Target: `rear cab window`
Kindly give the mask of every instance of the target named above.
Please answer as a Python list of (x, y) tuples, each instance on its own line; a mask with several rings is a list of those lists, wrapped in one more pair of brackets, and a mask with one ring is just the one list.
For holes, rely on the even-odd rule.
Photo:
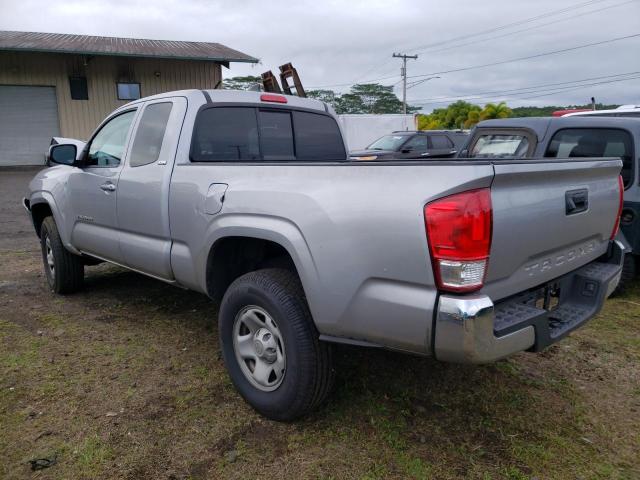
[(633, 142), (631, 134), (623, 129), (611, 128), (568, 128), (557, 131), (552, 138), (545, 153), (545, 157), (562, 158), (601, 157), (618, 157), (622, 159), (623, 165), (621, 172), (625, 188), (633, 182)]
[(477, 134), (469, 150), (468, 158), (524, 158), (530, 156), (535, 145), (534, 138), (530, 133), (522, 131), (488, 131)]
[(281, 108), (244, 106), (233, 107), (219, 106), (210, 106), (200, 111), (197, 117), (191, 144), (191, 161), (198, 162), (262, 161), (267, 162), (292, 161), (346, 161), (347, 157), (339, 127), (333, 117), (320, 113)]

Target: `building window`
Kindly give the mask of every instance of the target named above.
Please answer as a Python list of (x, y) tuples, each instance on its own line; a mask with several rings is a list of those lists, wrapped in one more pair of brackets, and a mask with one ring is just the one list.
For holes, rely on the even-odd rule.
[(135, 100), (141, 98), (140, 87), (140, 83), (117, 83), (117, 95), (119, 100)]
[(87, 81), (86, 77), (75, 76), (73, 77), (69, 77), (70, 91), (71, 98), (74, 100), (88, 100), (88, 92)]

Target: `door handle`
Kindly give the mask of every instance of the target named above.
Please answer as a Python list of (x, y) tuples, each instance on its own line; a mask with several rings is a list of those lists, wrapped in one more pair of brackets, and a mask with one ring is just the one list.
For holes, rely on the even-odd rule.
[(108, 182), (101, 185), (100, 186), (101, 189), (106, 192), (112, 192), (116, 190), (116, 186), (113, 184)]

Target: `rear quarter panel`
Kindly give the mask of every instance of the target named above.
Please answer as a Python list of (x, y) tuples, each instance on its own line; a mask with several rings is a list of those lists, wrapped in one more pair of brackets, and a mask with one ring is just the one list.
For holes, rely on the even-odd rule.
[[(434, 198), (464, 190), (489, 186), (493, 172), (491, 165), (476, 163), (462, 166), (450, 161), (442, 164), (355, 163), (333, 164), (268, 164), (180, 163), (174, 168), (170, 198), (170, 220), (173, 239), (172, 264), (177, 281), (202, 291), (206, 290), (206, 260), (211, 247), (218, 238), (231, 235), (246, 235), (278, 241), (289, 251), (299, 272), (313, 317), (320, 333), (368, 341), (399, 349), (429, 354), (430, 335), (436, 296), (426, 239), (423, 212), (424, 205)], [(211, 183), (229, 184), (222, 211), (216, 215), (205, 215), (203, 207), (206, 193)]]

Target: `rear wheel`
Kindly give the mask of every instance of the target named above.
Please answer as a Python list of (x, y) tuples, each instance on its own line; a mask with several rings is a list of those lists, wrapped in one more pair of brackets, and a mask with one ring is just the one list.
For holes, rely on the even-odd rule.
[(60, 294), (65, 294), (72, 293), (78, 290), (82, 287), (84, 275), (84, 266), (82, 258), (69, 252), (64, 246), (60, 237), (53, 217), (46, 217), (42, 223), (40, 234), (40, 239), (45, 275), (50, 288), (54, 292)]
[(232, 381), (244, 399), (261, 414), (271, 419), (281, 421), (291, 421), (312, 411), (325, 399), (333, 383), (333, 371), (331, 363), (331, 345), (320, 342), (298, 278), (294, 273), (283, 269), (265, 269), (243, 275), (233, 282), (223, 297), (219, 317), (220, 342), (224, 360)]

